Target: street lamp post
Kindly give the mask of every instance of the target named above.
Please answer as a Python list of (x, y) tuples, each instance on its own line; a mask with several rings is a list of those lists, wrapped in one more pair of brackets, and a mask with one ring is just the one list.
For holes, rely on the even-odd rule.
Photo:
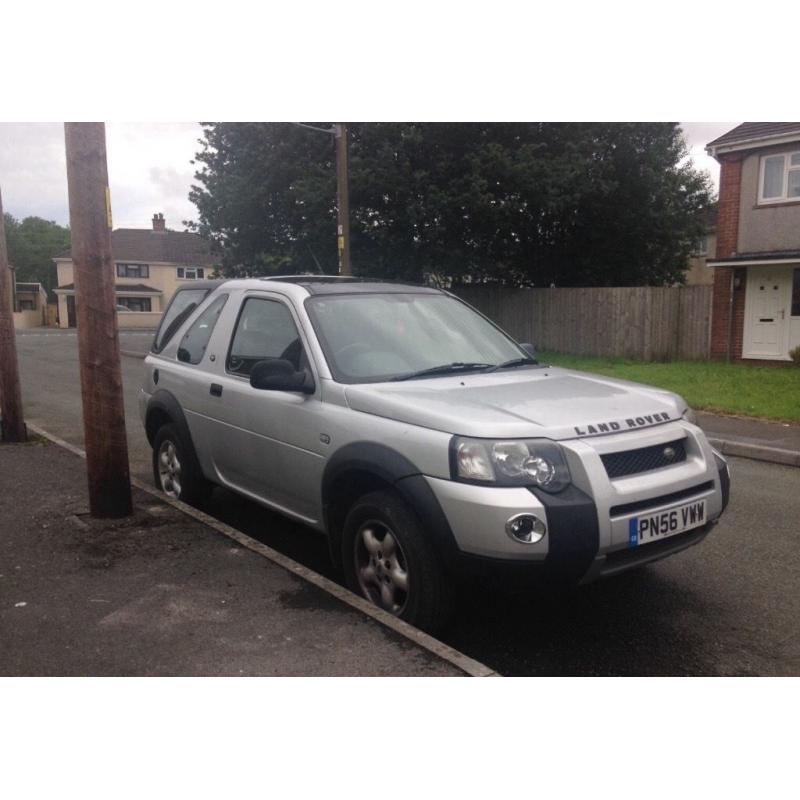
[(323, 128), (302, 123), (292, 123), (296, 126), (334, 135), (335, 141), (337, 187), (337, 243), (339, 275), (352, 276), (350, 256), (349, 192), (348, 181), (348, 130), (347, 123), (334, 123), (331, 128)]
[(352, 276), (350, 256), (349, 201), (348, 170), (348, 131), (346, 123), (334, 123), (334, 134), (336, 145), (337, 195), (337, 242), (339, 261), (339, 271), (341, 275)]

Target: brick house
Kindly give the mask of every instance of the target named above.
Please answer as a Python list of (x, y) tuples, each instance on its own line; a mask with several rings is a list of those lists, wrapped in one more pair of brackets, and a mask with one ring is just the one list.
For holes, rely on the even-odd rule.
[(749, 123), (740, 125), (708, 144), (706, 149), (721, 165), (716, 238), (716, 255), (707, 262), (714, 270), (711, 352), (712, 359), (788, 361), (790, 350), (800, 345), (800, 122), (776, 123)]
[[(122, 328), (134, 327), (155, 328), (162, 313), (178, 286), (190, 281), (209, 277), (219, 262), (210, 252), (207, 242), (195, 233), (168, 230), (163, 214), (154, 214), (151, 229), (137, 229), (125, 228), (113, 230), (111, 234), (111, 250), (115, 265), (115, 286), (119, 323)], [(71, 253), (67, 252), (55, 258), (57, 277), (58, 314), (60, 327), (75, 327), (75, 291)]]

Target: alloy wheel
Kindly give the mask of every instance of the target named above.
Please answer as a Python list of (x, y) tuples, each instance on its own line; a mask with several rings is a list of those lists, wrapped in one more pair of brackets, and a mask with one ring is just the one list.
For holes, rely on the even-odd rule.
[(158, 464), (159, 476), (162, 490), (170, 497), (178, 499), (181, 491), (181, 465), (178, 456), (177, 449), (173, 441), (166, 439), (162, 443), (159, 449), (158, 458)]
[(409, 583), (407, 560), (395, 534), (383, 523), (375, 520), (370, 520), (362, 524), (356, 535), (354, 553), (356, 574), (360, 589), (366, 598), (394, 615), (401, 615), (407, 603)]

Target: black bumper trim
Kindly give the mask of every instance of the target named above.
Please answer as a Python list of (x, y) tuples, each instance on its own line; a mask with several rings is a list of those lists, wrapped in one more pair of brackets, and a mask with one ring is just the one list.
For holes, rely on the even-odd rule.
[(529, 487), (529, 491), (541, 502), (545, 509), (548, 529), (548, 551), (544, 563), (554, 576), (571, 581), (577, 581), (586, 573), (593, 562), (599, 550), (599, 529), (597, 507), (591, 497), (572, 484), (557, 494), (550, 494), (538, 488)]

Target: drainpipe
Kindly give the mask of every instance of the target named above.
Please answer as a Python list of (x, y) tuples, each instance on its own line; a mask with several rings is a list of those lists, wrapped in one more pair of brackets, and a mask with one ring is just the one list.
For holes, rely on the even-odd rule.
[(727, 362), (730, 363), (732, 358), (732, 343), (733, 321), (734, 293), (735, 272), (733, 267), (731, 268), (730, 275), (729, 298), (729, 303), (727, 349)]

